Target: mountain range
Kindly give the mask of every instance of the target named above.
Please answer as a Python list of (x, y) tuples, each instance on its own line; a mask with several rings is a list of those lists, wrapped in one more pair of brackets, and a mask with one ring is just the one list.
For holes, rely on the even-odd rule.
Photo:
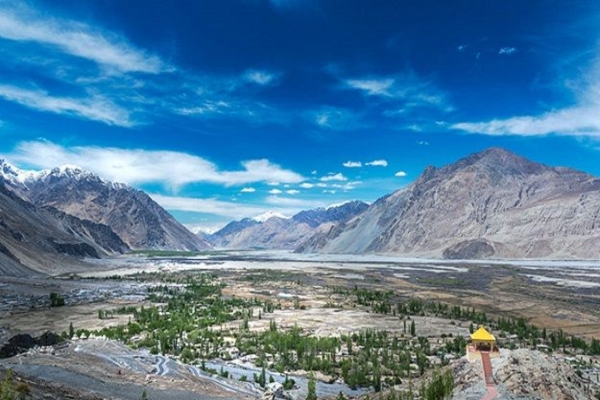
[(0, 160), (0, 274), (18, 276), (52, 272), (58, 266), (76, 268), (84, 259), (116, 255), (135, 249), (199, 250), (211, 247), (242, 248), (292, 249), (301, 252), (342, 253), (378, 253), (454, 259), (511, 258), (594, 259), (600, 258), (600, 180), (592, 175), (568, 168), (543, 165), (498, 148), (491, 148), (440, 168), (430, 166), (411, 184), (379, 199), (370, 205), (357, 201), (300, 212), (290, 218), (271, 213), (230, 223), (212, 235), (199, 236), (190, 232), (143, 192), (124, 184), (109, 182), (76, 166), (64, 166), (40, 172), (26, 172)]
[(76, 269), (84, 264), (84, 259), (118, 255), (135, 249), (196, 250), (210, 248), (209, 244), (189, 231), (143, 192), (124, 184), (108, 182), (96, 175), (75, 166), (65, 166), (38, 172), (23, 171), (0, 159), (0, 274), (8, 276), (29, 276), (33, 274), (58, 273)]
[(105, 181), (97, 175), (76, 166), (67, 165), (35, 173), (22, 171), (6, 162), (0, 162), (0, 173), (8, 183), (8, 188), (23, 199), (39, 207), (51, 207), (78, 218), (109, 226), (131, 249), (182, 250), (199, 250), (209, 248), (210, 245), (184, 227), (145, 193), (125, 184)]
[(346, 221), (367, 209), (368, 205), (360, 201), (351, 201), (341, 204), (335, 205), (325, 208), (319, 208), (303, 211), (289, 218), (277, 214), (269, 213), (232, 222), (210, 236), (209, 240), (217, 247), (230, 248), (256, 248), (279, 249), (294, 249), (316, 233), (327, 230), (336, 223)]
[(443, 168), (427, 167), (421, 176), (410, 185), (375, 201), (360, 215), (331, 227), (328, 231), (318, 232), (296, 249), (300, 252), (348, 253), (383, 253), (459, 259), (488, 258), (514, 258), (597, 259), (600, 255), (600, 180), (592, 175), (568, 168), (547, 166), (531, 161), (500, 148), (492, 148), (464, 158)]

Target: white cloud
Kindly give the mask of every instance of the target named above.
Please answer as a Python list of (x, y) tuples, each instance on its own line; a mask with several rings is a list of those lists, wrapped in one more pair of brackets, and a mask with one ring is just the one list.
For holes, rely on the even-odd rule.
[(431, 144), (427, 141), (417, 141), (416, 143), (421, 146), (428, 146)]
[(517, 52), (517, 49), (514, 47), (501, 47), (498, 53), (500, 55), (511, 55)]
[(304, 189), (310, 189), (314, 187), (314, 184), (308, 183), (309, 182), (304, 182), (300, 184), (300, 187)]
[(388, 166), (388, 162), (387, 161), (383, 159), (378, 159), (380, 160), (376, 160), (369, 162), (365, 163), (365, 165), (372, 166), (377, 166), (386, 167)]
[(325, 188), (329, 186), (325, 183), (317, 183), (316, 186), (320, 188)]
[(323, 190), (323, 193), (334, 194), (336, 194), (336, 190)]
[(8, 85), (0, 85), (0, 97), (5, 99), (39, 111), (45, 111), (60, 114), (74, 115), (86, 119), (103, 122), (107, 124), (128, 127), (132, 126), (135, 124), (131, 119), (128, 111), (114, 104), (109, 100), (99, 97), (92, 97), (79, 99), (75, 98), (56, 97), (50, 96), (47, 92), (40, 90), (31, 90)]
[(300, 211), (320, 207), (324, 207), (327, 203), (323, 201), (306, 200), (302, 199), (285, 197), (275, 196), (268, 196), (265, 200), (266, 204), (273, 205), (283, 207), (294, 208)]
[(358, 116), (356, 112), (353, 112), (347, 109), (334, 107), (322, 107), (322, 108), (306, 113), (308, 119), (312, 122), (320, 127), (335, 130), (343, 130), (352, 129), (358, 127)]
[(338, 173), (334, 174), (330, 174), (326, 176), (321, 177), (320, 180), (320, 181), (324, 182), (335, 181), (347, 181), (348, 177), (347, 179), (342, 173)]
[(407, 175), (408, 174), (404, 171), (399, 171), (395, 173), (395, 176), (398, 177), (406, 177)]
[(348, 161), (344, 163), (343, 162), (343, 166), (349, 168), (358, 168), (362, 167), (362, 163), (359, 161)]
[(243, 193), (252, 193), (256, 192), (256, 189), (252, 187), (246, 187), (242, 188), (240, 192)]
[(325, 206), (325, 202), (317, 201), (308, 201), (300, 199), (283, 198), (276, 196), (268, 196), (264, 205), (256, 205), (242, 204), (235, 202), (224, 201), (212, 198), (205, 199), (199, 198), (168, 196), (157, 194), (150, 194), (151, 198), (167, 210), (173, 210), (209, 214), (224, 217), (228, 219), (240, 219), (267, 213), (272, 214), (279, 214), (287, 216), (295, 215), (299, 212), (307, 209)]
[(319, 172), (316, 170), (312, 170), (311, 173), (311, 175), (315, 175)]
[(383, 115), (391, 117), (401, 117), (408, 111), (417, 107), (422, 107), (435, 108), (447, 113), (454, 109), (448, 102), (446, 94), (440, 90), (432, 82), (417, 76), (413, 71), (408, 71), (404, 73), (391, 76), (381, 77), (377, 77), (371, 76), (366, 78), (352, 79), (341, 79), (343, 83), (344, 88), (362, 91), (366, 95), (372, 97), (377, 97), (381, 100), (390, 103), (395, 107), (383, 111)]
[(466, 122), (454, 124), (451, 128), (464, 131), (470, 133), (476, 133), (495, 136), (511, 135), (528, 136), (541, 136), (551, 134), (577, 136), (584, 136), (600, 138), (600, 106), (578, 106), (560, 110), (548, 112), (538, 116), (521, 116), (505, 119), (496, 119), (485, 122)]
[(281, 190), (277, 189), (272, 189), (267, 192), (274, 195), (275, 195), (283, 193)]
[(291, 189), (289, 190), (287, 190), (286, 193), (291, 195), (295, 195), (300, 193), (300, 191), (299, 190)]
[(358, 185), (362, 184), (362, 181), (352, 181), (343, 184), (335, 183), (331, 185), (331, 188), (338, 189), (345, 191), (345, 192), (356, 189)]
[(271, 72), (256, 70), (247, 70), (244, 74), (244, 79), (249, 82), (259, 85), (264, 86), (268, 85), (278, 78), (279, 75)]
[(167, 68), (159, 58), (135, 47), (114, 33), (99, 30), (82, 23), (64, 19), (51, 18), (43, 14), (37, 13), (22, 6), (12, 8), (0, 7), (0, 37), (8, 40), (24, 42), (34, 42), (55, 48), (66, 54), (92, 61), (106, 68), (126, 72), (158, 73)]
[(457, 123), (451, 126), (452, 129), (468, 132), (496, 136), (510, 135), (523, 136), (542, 136), (552, 134), (556, 135), (592, 138), (596, 140), (600, 139), (600, 53), (596, 53), (596, 58), (587, 71), (575, 78), (567, 79), (562, 78), (561, 81), (568, 81), (568, 85), (564, 89), (571, 95), (575, 97), (575, 102), (570, 106), (546, 111), (538, 115), (525, 115), (502, 119), (493, 119), (488, 121), (466, 122)]
[(215, 199), (208, 199), (181, 197), (168, 196), (157, 194), (150, 194), (151, 198), (167, 210), (173, 210), (195, 212), (218, 215), (231, 218), (238, 219), (263, 212), (264, 207), (248, 205), (223, 201)]
[(102, 177), (111, 181), (133, 184), (150, 183), (160, 183), (173, 188), (195, 182), (209, 182), (228, 186), (276, 180), (284, 182), (297, 183), (306, 180), (299, 174), (282, 168), (266, 159), (241, 161), (242, 169), (238, 171), (220, 171), (218, 166), (200, 157), (181, 152), (80, 146), (72, 147), (65, 147), (45, 141), (32, 141), (22, 142), (10, 153), (5, 155), (6, 159), (40, 168), (50, 168), (64, 164), (74, 164), (96, 173)]
[(197, 105), (188, 107), (184, 107), (173, 110), (177, 113), (181, 115), (207, 115), (224, 114), (229, 111), (231, 107), (229, 103), (221, 100), (218, 101), (204, 100), (201, 105)]
[(391, 78), (375, 78), (371, 79), (352, 79), (346, 80), (346, 84), (349, 88), (356, 89), (364, 91), (367, 95), (386, 96), (393, 96), (388, 90), (395, 84), (395, 79)]

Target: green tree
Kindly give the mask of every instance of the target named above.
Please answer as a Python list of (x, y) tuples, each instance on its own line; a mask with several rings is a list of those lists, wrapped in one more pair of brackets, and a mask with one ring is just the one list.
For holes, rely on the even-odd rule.
[(314, 380), (314, 376), (312, 373), (309, 375), (308, 386), (308, 391), (307, 395), (306, 400), (317, 400), (316, 385), (315, 378)]

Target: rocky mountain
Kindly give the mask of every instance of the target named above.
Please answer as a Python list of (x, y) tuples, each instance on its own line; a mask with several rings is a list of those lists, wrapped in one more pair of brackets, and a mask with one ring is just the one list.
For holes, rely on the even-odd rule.
[(334, 226), (326, 232), (317, 233), (299, 247), (297, 251), (339, 253), (390, 253), (463, 259), (476, 258), (598, 258), (600, 254), (600, 179), (585, 173), (564, 167), (552, 167), (536, 163), (499, 148), (492, 148), (465, 158), (442, 168), (428, 167), (414, 183), (378, 200), (359, 216)]
[(24, 199), (40, 207), (52, 207), (73, 216), (108, 226), (132, 249), (200, 250), (211, 246), (189, 231), (147, 195), (143, 192), (124, 184), (105, 181), (97, 175), (84, 170), (76, 166), (67, 165), (36, 173), (22, 171), (5, 162), (0, 162), (0, 172), (8, 183), (10, 189)]
[(317, 232), (328, 229), (335, 223), (347, 220), (359, 214), (369, 206), (365, 203), (358, 200), (323, 208), (319, 208), (301, 212), (290, 218), (286, 218), (280, 215), (271, 214), (250, 218), (246, 218), (239, 221), (233, 221), (211, 236), (210, 240), (218, 247), (233, 248), (248, 248), (293, 249)]
[(26, 277), (42, 273), (51, 273), (58, 266), (64, 270), (80, 265), (80, 259), (91, 258), (122, 253), (130, 249), (108, 226), (77, 218), (50, 207), (38, 207), (24, 200), (8, 189), (4, 179), (0, 176), (0, 274), (6, 276)]

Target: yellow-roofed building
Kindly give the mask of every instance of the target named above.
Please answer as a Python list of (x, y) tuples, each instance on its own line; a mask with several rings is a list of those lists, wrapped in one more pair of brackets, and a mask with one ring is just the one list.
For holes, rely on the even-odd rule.
[(490, 333), (482, 326), (476, 331), (470, 335), (471, 339), (471, 343), (467, 347), (467, 356), (471, 362), (472, 360), (478, 357), (481, 352), (485, 352), (490, 353), (490, 357), (498, 354), (498, 349), (495, 336)]

